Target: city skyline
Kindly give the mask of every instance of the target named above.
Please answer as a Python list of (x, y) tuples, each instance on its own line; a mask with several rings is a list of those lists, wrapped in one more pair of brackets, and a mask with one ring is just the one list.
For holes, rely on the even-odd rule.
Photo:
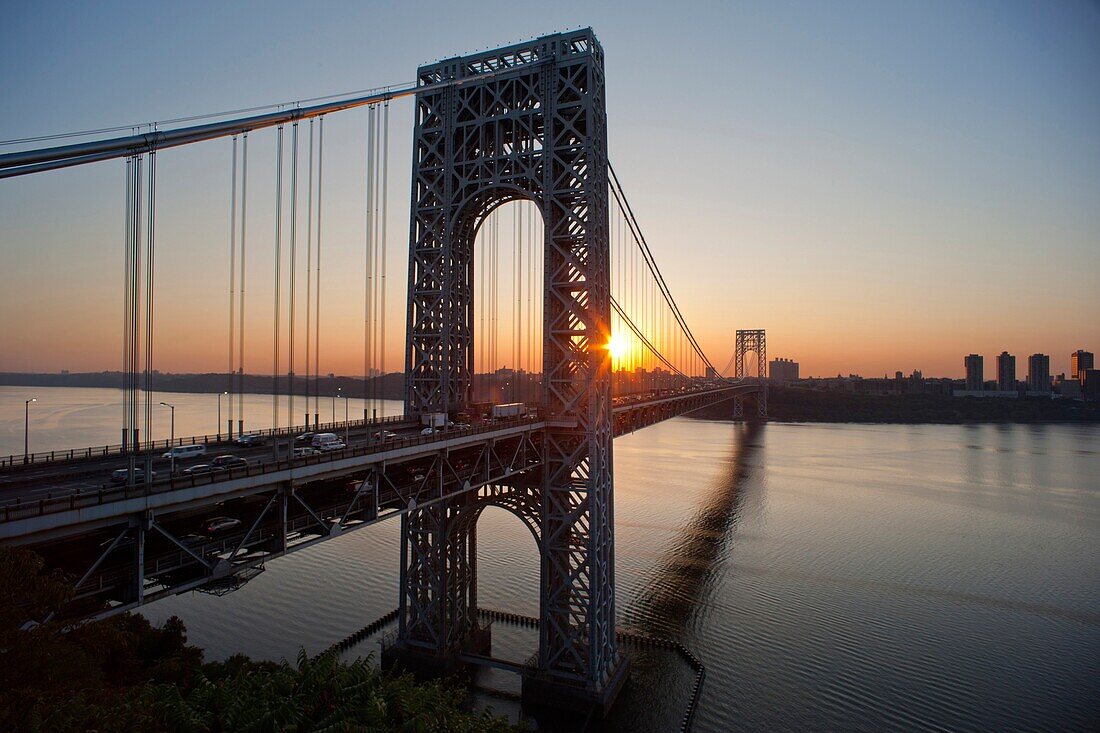
[[(232, 7), (208, 6), (203, 14), (162, 8), (107, 12), (79, 7), (51, 21), (60, 52), (27, 42), (43, 11), (26, 8), (2, 29), (4, 66), (23, 70), (0, 81), (19, 113), (0, 119), (0, 140), (295, 99), (409, 78), (416, 65), (455, 48), (454, 33), (476, 46), (527, 37), (582, 21), (594, 25), (609, 53), (611, 151), (666, 275), (707, 354), (720, 367), (731, 352), (735, 328), (766, 328), (775, 353), (794, 355), (805, 374), (891, 373), (898, 368), (961, 378), (960, 353), (1051, 354), (1051, 373), (1070, 372), (1069, 353), (1100, 341), (1100, 304), (1083, 298), (1100, 267), (1100, 218), (1093, 203), (1100, 198), (1100, 95), (1090, 78), (1100, 60), (1099, 15), (1085, 3), (1054, 7), (875, 9), (856, 3), (824, 9), (807, 4), (763, 14), (712, 8), (703, 25), (660, 5), (624, 25), (613, 11), (563, 4), (554, 16), (534, 23), (521, 17), (485, 30), (455, 9), (439, 8), (440, 25), (410, 44), (400, 30), (416, 22), (407, 10), (329, 6), (307, 19), (291, 5), (257, 18)], [(118, 283), (121, 275), (120, 163), (48, 174), (27, 185), (1, 181), (0, 310), (10, 347), (0, 357), (0, 371), (96, 371), (120, 367)], [(228, 161), (226, 145), (211, 143), (194, 152), (168, 151), (160, 156), (156, 367), (164, 371), (224, 371)], [(325, 133), (349, 154), (330, 163), (325, 222), (328, 247), (322, 372), (361, 373), (362, 119), (332, 119)], [(256, 134), (252, 154), (257, 176), (250, 191), (249, 372), (268, 371), (273, 157), (271, 135)], [(389, 196), (390, 313), (386, 371), (402, 368), (410, 111), (395, 103), (391, 157), (396, 174)], [(382, 13), (390, 35), (361, 45), (348, 31), (364, 13)], [(296, 28), (309, 28), (324, 48), (306, 64), (279, 61), (300, 44)], [(226, 30), (244, 22), (269, 31), (236, 37)], [(97, 50), (115, 37), (128, 40), (108, 55)], [(702, 60), (687, 51), (702, 44), (714, 51)], [(679, 156), (645, 156), (653, 148), (679, 151)], [(707, 114), (683, 120), (676, 109), (700, 110)], [(672, 64), (655, 61), (651, 49), (662, 48)], [(665, 88), (660, 101), (650, 97), (655, 82)], [(827, 29), (828, 44), (813, 39)]]

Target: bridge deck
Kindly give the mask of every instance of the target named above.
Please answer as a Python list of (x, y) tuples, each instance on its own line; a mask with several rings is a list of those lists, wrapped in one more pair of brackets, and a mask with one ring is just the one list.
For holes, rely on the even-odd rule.
[[(133, 513), (175, 511), (262, 491), (274, 485), (298, 485), (359, 473), (370, 467), (398, 464), (434, 455), (537, 432), (555, 421), (524, 417), (426, 436), (418, 434), (419, 427), (410, 421), (394, 421), (382, 426), (357, 423), (347, 449), (293, 459), (275, 458), (271, 447), (244, 448), (225, 442), (211, 445), (211, 453), (239, 455), (249, 460), (248, 465), (204, 474), (167, 476), (167, 459), (157, 458), (153, 471), (166, 474), (150, 483), (131, 486), (104, 486), (104, 478), (113, 470), (123, 466), (118, 455), (90, 460), (62, 460), (30, 469), (5, 471), (0, 477), (0, 543), (51, 536), (109, 524)], [(614, 408), (616, 436), (758, 388), (757, 384), (739, 384), (653, 396), (643, 400), (619, 400)], [(368, 435), (380, 428), (404, 433), (390, 443), (373, 440)], [(201, 457), (190, 462), (199, 464), (210, 459)]]

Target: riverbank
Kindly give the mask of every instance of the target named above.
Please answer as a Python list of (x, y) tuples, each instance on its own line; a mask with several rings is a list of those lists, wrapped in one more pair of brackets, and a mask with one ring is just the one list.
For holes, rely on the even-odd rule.
[[(978, 398), (970, 397), (957, 398), (944, 395), (871, 395), (834, 391), (829, 392), (790, 387), (771, 386), (769, 390), (768, 401), (769, 420), (779, 422), (882, 423), (915, 424), (1019, 423), (1100, 423), (1100, 405), (1067, 400)], [(726, 420), (732, 417), (732, 402), (728, 401), (704, 408), (691, 414), (692, 418)], [(754, 405), (746, 413), (755, 414)]]
[[(275, 386), (272, 376), (244, 374), (241, 386), (236, 384), (232, 375), (220, 373), (179, 374), (169, 373), (155, 373), (151, 384), (156, 392), (216, 394), (231, 389), (246, 394), (271, 395)], [(123, 389), (125, 375), (117, 370), (87, 373), (0, 373), (0, 386), (95, 388)], [(308, 393), (326, 396), (334, 394), (359, 395), (364, 394), (364, 381), (361, 377), (333, 376), (322, 376), (315, 380), (309, 380)], [(378, 399), (404, 399), (404, 373), (394, 372), (367, 380), (367, 393)], [(307, 382), (304, 376), (298, 375), (294, 377), (293, 394), (303, 397), (307, 392)], [(288, 392), (287, 377), (280, 375), (277, 386), (279, 394), (284, 395)]]

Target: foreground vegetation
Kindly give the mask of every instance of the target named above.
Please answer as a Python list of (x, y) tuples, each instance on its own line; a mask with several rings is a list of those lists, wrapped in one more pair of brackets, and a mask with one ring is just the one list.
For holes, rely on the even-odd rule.
[(228, 732), (233, 731), (395, 731), (475, 733), (513, 730), (503, 719), (465, 709), (466, 690), (438, 683), (418, 684), (409, 676), (381, 672), (366, 658), (347, 664), (331, 653), (312, 660), (301, 651), (295, 663), (255, 661), (239, 655), (222, 662), (204, 663), (202, 650), (188, 644), (183, 623), (174, 616), (158, 629), (140, 615), (125, 614), (67, 629), (57, 622), (29, 624), (30, 619), (44, 619), (72, 594), (68, 578), (56, 573), (44, 573), (41, 558), (24, 549), (0, 548), (0, 731), (102, 731)]

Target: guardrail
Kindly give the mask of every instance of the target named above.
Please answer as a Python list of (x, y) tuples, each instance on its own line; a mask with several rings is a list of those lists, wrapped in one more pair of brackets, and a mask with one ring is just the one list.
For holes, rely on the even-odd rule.
[[(131, 452), (131, 448), (122, 444), (107, 445), (18, 454), (0, 457), (0, 470), (15, 469), (25, 466), (31, 467), (63, 461), (97, 459)], [(233, 440), (227, 432), (152, 441), (140, 441), (138, 452), (166, 450), (174, 446), (198, 444), (209, 445), (231, 444)], [(290, 435), (308, 431), (317, 432), (336, 432), (345, 430), (345, 421), (334, 421), (315, 426), (305, 425), (280, 428), (246, 431), (245, 435), (260, 435), (265, 437)], [(348, 429), (358, 429), (364, 427), (417, 421), (417, 416), (399, 415), (370, 420), (353, 420), (346, 423)], [(657, 390), (646, 394), (639, 402), (649, 401), (663, 391)], [(618, 396), (615, 403), (616, 407), (634, 404), (631, 400), (621, 401), (623, 396)], [(696, 394), (713, 390), (693, 390), (676, 394), (675, 396)], [(540, 405), (528, 405), (539, 412)]]
[[(31, 453), (26, 455), (16, 454), (0, 458), (0, 469), (39, 465), (63, 461), (94, 459), (131, 452), (130, 447), (119, 444)], [(220, 433), (141, 442), (138, 452), (166, 449), (176, 446), (199, 444), (208, 445), (231, 444), (234, 440), (226, 433)], [(302, 426), (246, 431), (244, 435), (260, 435), (266, 437), (290, 435), (308, 431), (315, 432), (333, 432), (344, 431), (345, 421), (322, 423), (318, 426)], [(353, 420), (346, 423), (350, 429), (415, 421), (413, 416), (400, 415), (381, 418), (374, 420)]]
[[(48, 494), (45, 498), (27, 502), (18, 499), (0, 507), (0, 522), (6, 522), (132, 498), (220, 482), (224, 480), (276, 472), (288, 469), (292, 466), (305, 466), (405, 447), (449, 440), (459, 435), (474, 435), (487, 433), (538, 421), (534, 414), (458, 430), (451, 429), (426, 436), (419, 435), (403, 437), (380, 443), (370, 443), (310, 456), (261, 461), (200, 474), (178, 475), (146, 483), (87, 491), (80, 490), (55, 497)], [(725, 391), (726, 387), (696, 391), (681, 392), (659, 396), (652, 395), (636, 402), (619, 402), (614, 409), (624, 409), (657, 401), (677, 400)], [(350, 421), (349, 425), (360, 427), (412, 421), (409, 416), (395, 416), (377, 421)], [(286, 435), (300, 432), (302, 428), (267, 430), (264, 435)], [(343, 428), (344, 423), (326, 423), (323, 427), (332, 429)], [(193, 438), (177, 444), (199, 443), (199, 438)]]
[(87, 491), (76, 490), (63, 496), (53, 497), (49, 495), (36, 501), (24, 502), (19, 499), (0, 508), (0, 521), (7, 522), (133, 498), (163, 493), (185, 488), (216, 483), (224, 480), (278, 472), (296, 466), (307, 466), (413, 446), (441, 442), (463, 436), (489, 433), (540, 421), (536, 416), (526, 416), (463, 429), (452, 429), (432, 434), (401, 437), (387, 441), (356, 446), (309, 456), (262, 461), (237, 467), (231, 467), (206, 473), (174, 476), (146, 483)]

